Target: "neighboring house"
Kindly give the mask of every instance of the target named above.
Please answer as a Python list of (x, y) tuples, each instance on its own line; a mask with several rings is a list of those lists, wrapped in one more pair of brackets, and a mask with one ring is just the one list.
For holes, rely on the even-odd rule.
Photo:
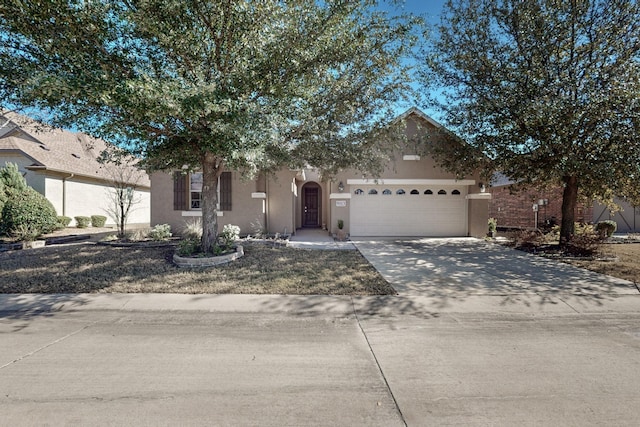
[[(562, 217), (561, 213), (563, 190), (560, 186), (542, 190), (532, 189), (513, 191), (511, 187), (512, 182), (503, 179), (493, 184), (488, 191), (493, 195), (489, 204), (489, 216), (496, 219), (499, 228), (543, 228), (554, 225), (559, 225)], [(578, 203), (575, 218), (576, 222), (588, 223), (592, 222), (593, 214), (593, 206), (589, 204)]]
[(105, 165), (98, 162), (98, 157), (108, 145), (105, 141), (83, 134), (44, 126), (27, 117), (12, 112), (0, 111), (0, 168), (7, 163), (16, 163), (29, 185), (42, 194), (53, 204), (58, 215), (71, 217), (80, 216), (103, 215), (108, 217), (107, 224), (115, 224), (106, 212), (113, 203), (113, 180), (121, 176), (131, 176), (126, 180), (134, 192), (134, 198), (138, 201), (133, 208), (128, 219), (128, 224), (150, 224), (150, 180), (145, 172), (136, 170), (131, 173), (112, 164)]
[(623, 199), (615, 197), (614, 202), (619, 205), (621, 209), (613, 214), (608, 207), (595, 202), (593, 209), (593, 222), (596, 223), (605, 220), (614, 220), (617, 224), (617, 228), (616, 233), (640, 233), (640, 206), (635, 207)]
[[(355, 171), (342, 171), (330, 180), (323, 180), (314, 169), (299, 171), (283, 170), (272, 176), (262, 176), (254, 180), (242, 180), (239, 173), (232, 171), (224, 172), (220, 179), (219, 228), (228, 223), (240, 226), (242, 234), (253, 234), (258, 224), (270, 233), (290, 234), (301, 228), (322, 228), (336, 234), (338, 220), (344, 221), (344, 230), (353, 237), (374, 236), (485, 236), (487, 232), (488, 202), (491, 194), (483, 192), (484, 186), (476, 176), (456, 181), (455, 175), (438, 167), (432, 158), (418, 155), (417, 151), (408, 149), (398, 154), (379, 179), (365, 179)], [(169, 223), (173, 229), (180, 230), (188, 222), (200, 216), (200, 196), (202, 175), (198, 173), (184, 175), (179, 172), (169, 173), (159, 172), (152, 174), (151, 223)], [(421, 129), (435, 129), (441, 126), (417, 109), (413, 108), (396, 119), (406, 123), (409, 137)]]
[[(514, 182), (500, 174), (496, 174), (489, 190), (492, 196), (489, 206), (489, 216), (497, 219), (498, 227), (507, 228), (532, 228), (536, 226), (536, 213), (533, 207), (537, 205), (537, 227), (543, 227), (560, 223), (563, 192), (562, 187), (558, 186), (543, 190), (531, 189), (513, 192), (511, 186)], [(615, 198), (614, 202), (620, 206), (622, 210), (612, 213), (607, 206), (597, 203), (578, 203), (576, 210), (576, 221), (584, 223), (597, 223), (604, 220), (614, 220), (617, 224), (617, 233), (640, 233), (640, 207), (634, 207), (622, 198)]]

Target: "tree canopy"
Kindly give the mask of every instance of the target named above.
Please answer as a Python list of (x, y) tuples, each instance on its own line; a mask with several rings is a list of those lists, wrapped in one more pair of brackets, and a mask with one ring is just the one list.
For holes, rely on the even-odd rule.
[(261, 0), (125, 0), (117, 1), (49, 0), (5, 0), (0, 6), (0, 101), (8, 105), (40, 108), (49, 112), (55, 124), (74, 127), (116, 143), (145, 158), (148, 170), (199, 169), (203, 171), (203, 249), (211, 251), (217, 240), (217, 179), (225, 168), (248, 173), (309, 164), (329, 172), (350, 165), (365, 171), (380, 168), (378, 147), (371, 142), (377, 126), (390, 116), (393, 107), (406, 91), (408, 78), (401, 60), (414, 41), (412, 31), (415, 20), (405, 17), (392, 18), (377, 9), (375, 0)]
[(427, 87), (442, 89), (442, 97), (430, 100), (444, 112), (446, 125), (469, 143), (453, 153), (448, 153), (448, 166), (454, 170), (480, 166), (504, 173), (524, 186), (564, 185), (561, 232), (561, 243), (569, 241), (573, 232), (574, 214), (578, 193), (587, 198), (609, 201), (616, 195), (640, 204), (640, 56), (640, 9), (636, 0), (448, 0), (436, 36), (426, 52), (420, 78)]

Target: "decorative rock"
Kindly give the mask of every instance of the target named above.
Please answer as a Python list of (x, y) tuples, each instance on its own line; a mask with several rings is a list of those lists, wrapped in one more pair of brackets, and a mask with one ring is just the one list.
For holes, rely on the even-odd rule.
[(22, 243), (22, 248), (24, 249), (37, 248), (41, 248), (45, 246), (45, 240), (35, 240), (33, 241), (26, 241)]
[(212, 267), (228, 263), (241, 257), (245, 254), (242, 246), (237, 246), (235, 252), (219, 256), (197, 257), (182, 257), (176, 254), (173, 255), (173, 261), (179, 268), (200, 267)]

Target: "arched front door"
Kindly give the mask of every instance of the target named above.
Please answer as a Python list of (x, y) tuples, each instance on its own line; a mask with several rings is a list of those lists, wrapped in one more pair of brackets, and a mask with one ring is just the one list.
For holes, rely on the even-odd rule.
[(320, 227), (320, 215), (321, 187), (316, 183), (306, 183), (302, 188), (302, 227)]

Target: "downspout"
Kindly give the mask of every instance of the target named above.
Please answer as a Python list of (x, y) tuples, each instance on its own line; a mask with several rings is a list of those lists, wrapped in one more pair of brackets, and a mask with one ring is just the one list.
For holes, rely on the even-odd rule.
[(66, 184), (68, 179), (71, 179), (76, 175), (72, 173), (67, 177), (63, 177), (62, 181), (63, 185), (62, 193), (62, 214), (63, 216), (67, 216), (66, 207)]
[(269, 199), (270, 195), (269, 190), (269, 181), (268, 176), (265, 175), (265, 190), (266, 196), (264, 200), (264, 206), (263, 204), (264, 210), (263, 214), (264, 216), (264, 226), (265, 230), (264, 231), (268, 234), (270, 229), (269, 226), (268, 222), (269, 218), (268, 211), (269, 213)]

